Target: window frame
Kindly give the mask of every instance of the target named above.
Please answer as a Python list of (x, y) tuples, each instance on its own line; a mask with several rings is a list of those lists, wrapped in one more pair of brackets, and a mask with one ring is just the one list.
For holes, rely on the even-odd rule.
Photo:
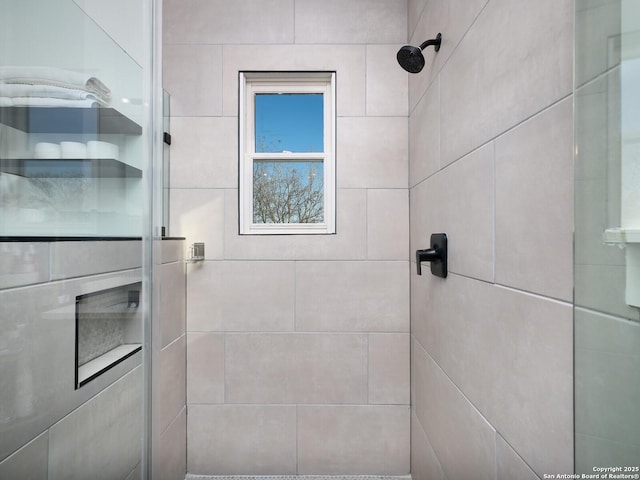
[[(335, 198), (336, 194), (335, 168), (336, 120), (336, 71), (276, 72), (239, 71), (239, 231), (240, 235), (307, 234), (334, 234), (336, 230)], [(253, 180), (254, 162), (259, 160), (288, 161), (302, 161), (321, 160), (323, 164), (323, 176), (324, 200), (323, 211), (324, 221), (317, 223), (291, 223), (287, 224), (261, 223), (253, 223)], [(255, 129), (254, 100), (255, 94), (318, 93), (323, 94), (324, 135), (324, 152), (280, 152), (255, 152)]]

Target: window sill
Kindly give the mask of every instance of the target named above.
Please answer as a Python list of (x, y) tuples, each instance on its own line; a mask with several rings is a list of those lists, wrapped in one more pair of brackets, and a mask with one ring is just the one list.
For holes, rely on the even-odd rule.
[(610, 228), (604, 231), (603, 236), (603, 240), (605, 244), (636, 244), (640, 243), (640, 229), (632, 229), (624, 228), (618, 227), (620, 228)]

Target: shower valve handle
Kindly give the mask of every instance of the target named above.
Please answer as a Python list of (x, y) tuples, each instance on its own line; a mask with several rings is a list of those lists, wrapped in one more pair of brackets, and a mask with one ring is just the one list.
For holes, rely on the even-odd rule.
[(447, 237), (445, 233), (439, 233), (437, 234), (432, 234), (430, 239), (431, 247), (432, 248), (416, 250), (417, 275), (422, 275), (422, 269), (421, 262), (430, 262), (431, 272), (434, 275), (442, 278), (446, 278), (448, 272), (447, 267)]

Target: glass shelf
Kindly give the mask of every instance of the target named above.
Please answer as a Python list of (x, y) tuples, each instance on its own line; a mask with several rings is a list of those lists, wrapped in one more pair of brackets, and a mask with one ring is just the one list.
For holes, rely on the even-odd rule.
[(142, 178), (141, 170), (115, 159), (0, 159), (0, 172), (34, 178)]
[(0, 123), (28, 133), (52, 133), (56, 134), (63, 133), (116, 134), (141, 135), (142, 127), (113, 108), (100, 107), (88, 108), (31, 107), (0, 107)]

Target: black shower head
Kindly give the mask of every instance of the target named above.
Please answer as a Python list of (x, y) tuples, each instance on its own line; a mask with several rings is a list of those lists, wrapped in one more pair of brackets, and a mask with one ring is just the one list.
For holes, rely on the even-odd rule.
[(407, 45), (401, 47), (397, 54), (397, 59), (401, 67), (410, 73), (419, 73), (423, 68), (425, 64), (425, 60), (422, 54), (422, 50), (428, 46), (433, 45), (436, 52), (439, 51), (441, 43), (441, 35), (439, 32), (435, 39), (427, 40), (418, 47)]

